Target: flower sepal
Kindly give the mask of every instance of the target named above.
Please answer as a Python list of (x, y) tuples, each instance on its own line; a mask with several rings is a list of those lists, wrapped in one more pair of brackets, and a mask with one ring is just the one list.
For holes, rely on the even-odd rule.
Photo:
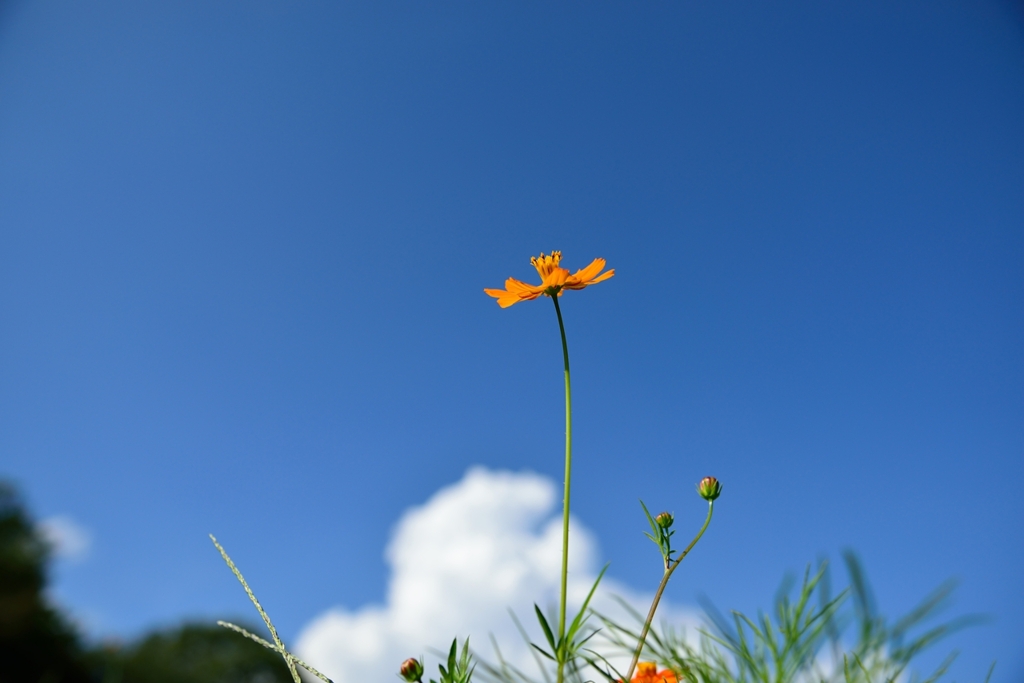
[(712, 502), (718, 498), (722, 489), (720, 482), (714, 477), (705, 477), (698, 483), (697, 488), (699, 495), (707, 501)]

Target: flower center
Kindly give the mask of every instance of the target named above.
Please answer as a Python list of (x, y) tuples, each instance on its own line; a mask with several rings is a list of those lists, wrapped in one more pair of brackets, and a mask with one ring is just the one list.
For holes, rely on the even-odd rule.
[(562, 255), (560, 251), (554, 251), (549, 255), (542, 254), (538, 257), (531, 257), (531, 263), (536, 269), (543, 280), (555, 270), (559, 267), (560, 260)]

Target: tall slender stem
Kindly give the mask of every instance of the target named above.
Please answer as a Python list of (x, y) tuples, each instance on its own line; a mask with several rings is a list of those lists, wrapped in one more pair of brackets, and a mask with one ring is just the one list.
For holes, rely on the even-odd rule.
[(709, 507), (706, 519), (700, 530), (691, 542), (681, 553), (674, 563), (666, 567), (663, 577), (652, 602), (651, 607), (638, 640), (637, 646), (628, 671), (624, 679), (627, 683), (632, 680), (633, 674), (638, 663), (651, 624), (663, 593), (672, 574), (679, 565), (700, 539), (708, 527), (713, 513), (713, 501), (709, 501)]
[[(570, 494), (572, 445), (571, 391), (569, 355), (563, 321), (557, 292), (551, 295), (558, 319), (561, 336), (564, 363), (566, 435), (563, 510), (562, 558), (561, 573), (559, 621), (558, 630), (558, 643), (563, 643), (565, 634), (566, 616), (569, 532)], [(557, 683), (562, 683), (564, 678), (564, 656), (557, 654)]]

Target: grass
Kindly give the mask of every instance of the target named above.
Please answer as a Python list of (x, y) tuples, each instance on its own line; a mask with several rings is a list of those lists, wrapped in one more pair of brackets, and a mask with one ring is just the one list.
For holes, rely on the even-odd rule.
[[(791, 579), (782, 582), (771, 612), (760, 612), (753, 618), (737, 611), (725, 616), (708, 603), (705, 607), (706, 626), (689, 633), (668, 623), (650, 630), (642, 656), (672, 675), (643, 680), (655, 683), (674, 680), (701, 683), (934, 683), (944, 677), (958, 653), (950, 652), (935, 669), (923, 675), (912, 668), (916, 659), (950, 634), (983, 620), (976, 615), (935, 622), (956, 587), (952, 581), (942, 584), (905, 615), (891, 622), (878, 613), (864, 570), (854, 554), (846, 552), (844, 559), (851, 585), (837, 595), (831, 596), (829, 566), (823, 563), (813, 573), (809, 566), (798, 588)], [(611, 659), (632, 654), (646, 617), (621, 599), (620, 603), (635, 622), (626, 624), (594, 611), (596, 624), (586, 635), (592, 647), (580, 653), (568, 668), (573, 683), (624, 681), (624, 674), (611, 664)], [(481, 663), (481, 675), (493, 683), (545, 683), (550, 680), (549, 667), (540, 666), (536, 675), (519, 670), (504, 661), (495, 643), (496, 663)], [(989, 681), (994, 665), (984, 680)]]

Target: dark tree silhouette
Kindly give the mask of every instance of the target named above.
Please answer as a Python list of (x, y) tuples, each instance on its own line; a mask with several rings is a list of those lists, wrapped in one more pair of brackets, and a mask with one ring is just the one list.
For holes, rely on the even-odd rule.
[(213, 625), (187, 624), (176, 628), (153, 632), (124, 647), (107, 646), (89, 649), (65, 616), (44, 599), (50, 550), (36, 528), (14, 486), (0, 480), (0, 683), (291, 683), (290, 674), (281, 657), (238, 634)]
[(152, 633), (133, 645), (120, 651), (105, 651), (103, 659), (104, 683), (292, 683), (287, 666), (279, 655), (233, 632), (214, 625), (187, 624), (177, 628)]
[(82, 659), (82, 650), (76, 633), (63, 615), (46, 602), (44, 594), (49, 549), (36, 530), (13, 486), (0, 481), (0, 683), (84, 683), (94, 680)]

